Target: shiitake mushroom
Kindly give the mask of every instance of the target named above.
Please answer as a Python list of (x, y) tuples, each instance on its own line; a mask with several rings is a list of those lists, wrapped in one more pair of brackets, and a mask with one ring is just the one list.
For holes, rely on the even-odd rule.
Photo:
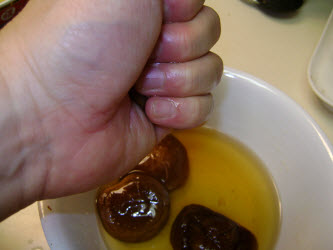
[(187, 179), (189, 172), (189, 166), (187, 152), (183, 145), (176, 137), (172, 135), (168, 135), (157, 145), (154, 148), (150, 154), (149, 154), (135, 167), (134, 172), (141, 171), (155, 178), (164, 184), (169, 191), (173, 190), (183, 185)]
[(97, 209), (102, 223), (106, 231), (112, 236), (122, 241), (133, 242), (139, 242), (147, 240), (155, 236), (166, 223), (169, 215), (169, 197), (168, 192), (164, 186), (153, 177), (139, 173), (134, 173), (126, 176), (117, 183), (112, 185), (108, 185), (101, 188), (98, 193), (97, 200)]
[(192, 204), (183, 208), (176, 218), (173, 224), (170, 239), (172, 246), (174, 250), (187, 249), (212, 249), (235, 250), (256, 250), (258, 247), (255, 236), (249, 231), (235, 222), (221, 214), (215, 212), (208, 208), (201, 205)]

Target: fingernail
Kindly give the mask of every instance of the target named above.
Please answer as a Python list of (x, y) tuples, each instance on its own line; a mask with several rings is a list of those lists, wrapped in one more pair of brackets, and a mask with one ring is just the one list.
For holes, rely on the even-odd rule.
[(162, 89), (165, 81), (165, 73), (161, 70), (160, 70), (158, 66), (153, 66), (148, 72), (145, 76), (143, 80), (142, 85), (139, 87), (143, 90), (158, 90)]
[(152, 104), (152, 114), (155, 119), (167, 119), (172, 118), (176, 116), (177, 109), (175, 104), (173, 101), (165, 99), (160, 99), (158, 100), (154, 100), (154, 102)]

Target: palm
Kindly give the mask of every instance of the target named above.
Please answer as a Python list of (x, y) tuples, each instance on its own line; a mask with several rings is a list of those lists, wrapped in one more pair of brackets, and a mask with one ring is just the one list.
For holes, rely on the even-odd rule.
[[(46, 127), (47, 133), (52, 135), (51, 141), (52, 161), (56, 167), (48, 169), (52, 172), (52, 178), (47, 186), (49, 190), (45, 192), (52, 196), (57, 195), (63, 191), (58, 189), (61, 187), (69, 193), (72, 193), (85, 190), (95, 185), (97, 179), (99, 184), (104, 182), (122, 174), (140, 158), (145, 152), (140, 151), (140, 149), (152, 147), (153, 143), (155, 139), (153, 126), (147, 121), (140, 109), (132, 105), (127, 96), (115, 114), (100, 129), (88, 130), (89, 124), (84, 127), (72, 116), (60, 111), (55, 118), (66, 123), (60, 131), (59, 127), (59, 123), (55, 122), (53, 127), (52, 125)], [(95, 121), (99, 119), (103, 121), (104, 117), (95, 116)], [(136, 134), (142, 135), (142, 138), (136, 138)], [(80, 186), (74, 185), (72, 183), (80, 183)]]

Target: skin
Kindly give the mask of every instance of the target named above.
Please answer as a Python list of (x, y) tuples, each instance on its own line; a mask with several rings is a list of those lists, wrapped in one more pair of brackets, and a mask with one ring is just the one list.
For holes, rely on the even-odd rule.
[[(181, 129), (195, 127), (205, 122), (213, 107), (210, 92), (220, 80), (223, 68), (221, 59), (209, 51), (220, 37), (220, 19), (212, 9), (203, 6), (202, 0), (121, 0), (60, 0), (54, 1), (30, 0), (24, 10), (10, 23), (0, 31), (0, 186), (2, 190), (0, 196), (0, 220), (5, 218), (37, 200), (64, 196), (89, 190), (120, 176), (135, 166), (171, 128)], [(140, 93), (148, 97), (144, 111), (128, 97), (128, 92), (133, 86)]]

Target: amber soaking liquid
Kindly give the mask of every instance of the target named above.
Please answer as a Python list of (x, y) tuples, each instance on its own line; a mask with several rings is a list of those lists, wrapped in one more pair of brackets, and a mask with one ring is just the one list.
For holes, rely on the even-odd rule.
[(182, 208), (189, 204), (201, 204), (232, 219), (249, 230), (256, 236), (260, 250), (270, 250), (274, 248), (274, 244), (278, 235), (280, 218), (280, 208), (277, 193), (273, 183), (260, 160), (254, 154), (241, 144), (232, 139), (213, 130), (204, 128), (201, 128), (173, 133), (184, 145), (188, 153), (190, 168), (190, 173), (189, 178), (184, 186), (170, 193), (171, 208), (168, 223), (156, 237), (146, 242), (140, 243), (125, 243), (114, 239), (105, 232), (100, 222), (99, 224), (101, 234), (108, 248), (117, 250), (130, 249), (156, 249), (161, 250), (168, 249), (172, 249), (169, 239), (170, 235), (171, 226), (175, 218)]

